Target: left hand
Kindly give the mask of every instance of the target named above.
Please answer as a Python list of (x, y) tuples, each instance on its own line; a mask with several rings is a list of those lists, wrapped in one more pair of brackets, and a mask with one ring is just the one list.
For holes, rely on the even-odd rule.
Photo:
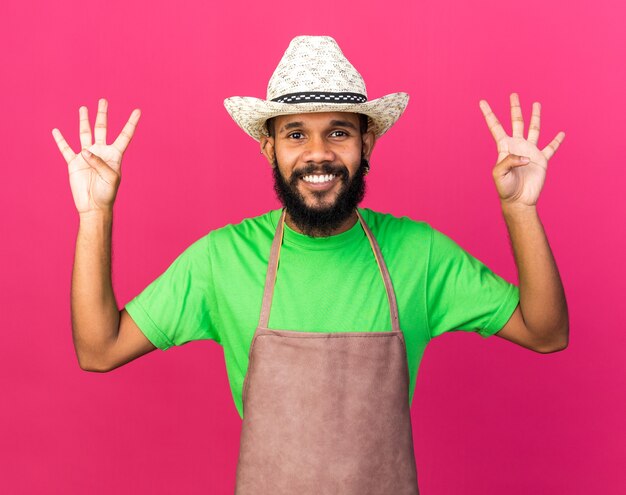
[[(565, 137), (565, 133), (561, 131), (546, 147), (541, 150), (537, 147), (540, 127), (540, 111), (541, 107), (539, 102), (533, 103), (531, 120), (527, 139), (523, 138), (524, 124), (518, 94), (513, 92), (510, 96), (512, 127), (512, 136), (508, 136), (490, 107), (486, 100), (480, 100), (479, 104), (492, 135), (497, 145), (498, 156), (497, 163), (492, 171), (496, 186), (502, 205), (528, 207), (534, 207), (544, 184), (548, 162), (559, 147)], [(525, 163), (521, 161), (522, 156), (529, 158), (529, 162)]]

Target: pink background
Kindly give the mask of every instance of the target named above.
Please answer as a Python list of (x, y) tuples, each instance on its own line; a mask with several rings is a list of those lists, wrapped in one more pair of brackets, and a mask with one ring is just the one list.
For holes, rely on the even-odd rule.
[(267, 82), (293, 35), (331, 34), (366, 80), (370, 99), (401, 90), (412, 95), (406, 113), (375, 148), (364, 206), (430, 222), (506, 279), (517, 283), (517, 274), (491, 174), (497, 151), (477, 103), (485, 97), (510, 133), (509, 93), (519, 92), (527, 128), (533, 100), (543, 103), (541, 148), (563, 129), (567, 137), (549, 164), (547, 182), (537, 205), (564, 282), (569, 307), (571, 340), (567, 351), (541, 356), (497, 337), (485, 340), (461, 331), (437, 338), (429, 345), (421, 365), (412, 412), (419, 481), (423, 494), (624, 494), (626, 334), (616, 311), (624, 299), (624, 214), (625, 50), (624, 2), (504, 1), (268, 2), (56, 2), (5, 0), (0, 15), (0, 71), (2, 163), (0, 288), (2, 332), (0, 359), (0, 492), (15, 494), (233, 493), (241, 421), (230, 396), (221, 347), (208, 340), (153, 353), (105, 375), (79, 369), (71, 340), (69, 292), (78, 220), (68, 183), (67, 168), (50, 132), (56, 126), (78, 151), (78, 107), (88, 105), (92, 126), (99, 96), (109, 99), (109, 143), (118, 133), (134, 107), (144, 113), (123, 162), (123, 176), (115, 211), (113, 254), (114, 287), (120, 308), (169, 266), (178, 253), (210, 230), (276, 208), (270, 170), (253, 142), (229, 117), (221, 102), (231, 95), (265, 96)]

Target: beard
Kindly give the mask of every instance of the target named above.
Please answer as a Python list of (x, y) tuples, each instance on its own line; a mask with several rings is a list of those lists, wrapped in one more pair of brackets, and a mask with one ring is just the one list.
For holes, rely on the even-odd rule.
[[(368, 162), (362, 154), (360, 166), (350, 180), (348, 170), (344, 165), (324, 164), (320, 166), (310, 164), (301, 170), (293, 173), (288, 182), (281, 174), (276, 159), (274, 159), (273, 175), (274, 179), (274, 189), (277, 197), (286, 209), (295, 225), (305, 234), (311, 236), (327, 237), (350, 217), (364, 197), (366, 189), (365, 176), (369, 166)], [(302, 177), (313, 173), (334, 174), (341, 184), (340, 189), (333, 204), (318, 206), (308, 206), (303, 196), (298, 189), (298, 184)], [(317, 199), (322, 200), (328, 193), (324, 191), (311, 191), (312, 196)]]

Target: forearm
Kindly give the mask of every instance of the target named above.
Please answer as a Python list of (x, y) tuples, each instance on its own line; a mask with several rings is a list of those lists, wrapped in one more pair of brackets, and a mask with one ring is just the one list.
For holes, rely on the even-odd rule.
[(559, 347), (567, 347), (569, 330), (569, 324), (566, 300), (560, 276), (544, 230), (535, 207), (510, 207), (503, 205), (503, 213), (511, 241), (519, 278), (520, 306), (526, 327), (544, 344)]
[(97, 369), (104, 352), (116, 339), (119, 326), (119, 312), (112, 287), (111, 268), (112, 210), (111, 212), (86, 214), (80, 216), (80, 225), (77, 237), (71, 289), (71, 304), (73, 339), (80, 366)]

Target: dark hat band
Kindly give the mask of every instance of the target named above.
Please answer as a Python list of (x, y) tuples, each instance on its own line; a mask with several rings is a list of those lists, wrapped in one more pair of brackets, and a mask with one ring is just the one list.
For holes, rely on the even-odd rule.
[(288, 103), (319, 102), (321, 101), (333, 103), (364, 103), (368, 100), (364, 94), (345, 92), (300, 92), (288, 94), (272, 99), (271, 101), (279, 103)]

